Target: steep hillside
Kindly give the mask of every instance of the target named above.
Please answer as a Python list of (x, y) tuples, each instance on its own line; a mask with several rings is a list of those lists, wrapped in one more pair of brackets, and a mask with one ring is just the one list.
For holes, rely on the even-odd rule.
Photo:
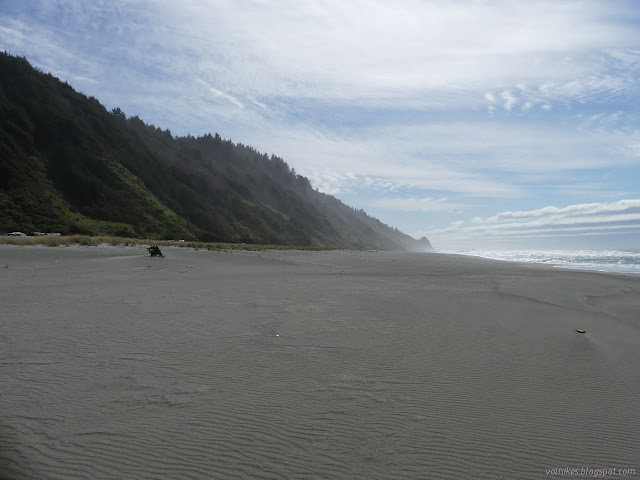
[(31, 67), (26, 59), (5, 54), (0, 54), (0, 231), (56, 231), (64, 233), (106, 234), (155, 238), (299, 245), (329, 245), (348, 248), (429, 249), (428, 240), (417, 241), (330, 196), (314, 190), (307, 179), (298, 175), (280, 158), (261, 154), (252, 148), (210, 135), (199, 137), (173, 137), (170, 133), (146, 124), (136, 116), (128, 118), (118, 108), (109, 113), (96, 99), (74, 91), (68, 84)]

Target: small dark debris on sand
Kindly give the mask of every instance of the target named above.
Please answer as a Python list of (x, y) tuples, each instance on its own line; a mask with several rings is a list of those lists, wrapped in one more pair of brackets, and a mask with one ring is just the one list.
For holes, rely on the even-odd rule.
[(163, 258), (165, 257), (164, 253), (163, 255), (158, 245), (153, 245), (149, 247), (147, 247), (147, 249), (149, 252), (151, 257), (154, 257), (159, 256)]

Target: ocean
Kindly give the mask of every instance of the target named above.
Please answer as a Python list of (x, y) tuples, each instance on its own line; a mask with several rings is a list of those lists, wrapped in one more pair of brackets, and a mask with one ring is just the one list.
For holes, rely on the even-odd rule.
[(508, 261), (544, 264), (551, 265), (558, 268), (568, 268), (607, 272), (640, 274), (640, 250), (523, 250), (501, 251), (479, 250), (473, 250), (441, 251), (441, 253), (452, 253)]

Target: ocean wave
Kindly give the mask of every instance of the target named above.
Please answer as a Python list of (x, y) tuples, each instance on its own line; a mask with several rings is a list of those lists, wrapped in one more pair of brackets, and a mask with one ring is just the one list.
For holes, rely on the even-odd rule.
[(444, 251), (441, 253), (453, 253), (507, 261), (553, 265), (560, 268), (570, 268), (619, 273), (631, 273), (640, 274), (640, 251), (626, 250), (521, 250), (499, 251), (473, 250)]

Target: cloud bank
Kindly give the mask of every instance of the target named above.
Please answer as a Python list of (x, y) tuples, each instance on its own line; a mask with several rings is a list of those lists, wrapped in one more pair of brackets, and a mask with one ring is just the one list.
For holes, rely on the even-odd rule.
[(475, 218), (469, 225), (459, 221), (447, 227), (433, 230), (428, 232), (431, 237), (444, 244), (461, 242), (460, 240), (470, 240), (485, 244), (489, 241), (495, 241), (518, 238), (530, 241), (538, 238), (606, 235), (635, 234), (640, 238), (640, 198), (608, 203), (575, 204), (564, 207), (549, 206), (529, 211), (505, 211), (485, 219)]

